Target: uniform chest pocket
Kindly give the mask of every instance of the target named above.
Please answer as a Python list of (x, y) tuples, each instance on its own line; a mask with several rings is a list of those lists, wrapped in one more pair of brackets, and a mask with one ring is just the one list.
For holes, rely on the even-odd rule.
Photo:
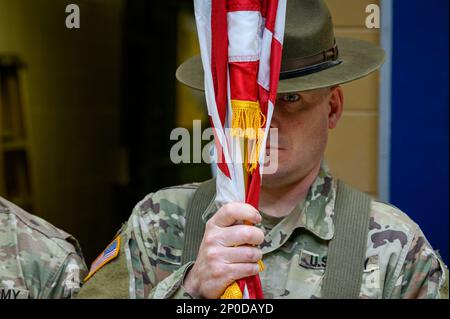
[(365, 262), (362, 281), (360, 298), (369, 299), (380, 299), (382, 296), (382, 284), (380, 274), (379, 258), (377, 254), (376, 256), (372, 256), (367, 258)]
[(285, 298), (308, 299), (320, 297), (320, 288), (324, 276), (326, 264), (326, 257), (321, 257), (313, 253), (304, 250), (293, 256), (288, 274), (286, 289), (286, 294)]

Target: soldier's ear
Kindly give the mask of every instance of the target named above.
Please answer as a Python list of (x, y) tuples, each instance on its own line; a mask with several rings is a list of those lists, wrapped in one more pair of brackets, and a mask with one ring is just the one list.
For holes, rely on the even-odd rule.
[(334, 129), (342, 116), (344, 100), (343, 91), (341, 87), (342, 86), (335, 86), (330, 88), (330, 94), (328, 103), (329, 103), (328, 126), (329, 129)]

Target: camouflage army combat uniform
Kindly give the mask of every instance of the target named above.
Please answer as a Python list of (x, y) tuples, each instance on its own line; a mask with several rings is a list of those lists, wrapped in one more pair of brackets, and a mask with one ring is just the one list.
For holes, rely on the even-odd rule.
[[(122, 245), (117, 258), (99, 270), (82, 288), (79, 298), (129, 298), (191, 298), (182, 285), (183, 278), (192, 263), (181, 265), (186, 207), (199, 184), (190, 184), (163, 189), (148, 195), (137, 205), (128, 221), (119, 232)], [(261, 246), (266, 267), (260, 275), (265, 298), (320, 298), (322, 282), (326, 266), (328, 245), (334, 234), (333, 218), (337, 183), (324, 163), (307, 196), (291, 214), (283, 218), (275, 218), (264, 215), (260, 226), (265, 232), (265, 240)], [(360, 298), (440, 298), (440, 289), (444, 281), (444, 263), (428, 242), (419, 227), (400, 210), (388, 204), (373, 200), (371, 205), (370, 226)], [(212, 202), (202, 216), (205, 222), (218, 210)]]
[(0, 197), (0, 299), (51, 298), (73, 298), (79, 290), (81, 282), (87, 271), (78, 243), (72, 236), (56, 228), (39, 217), (31, 215), (13, 204)]

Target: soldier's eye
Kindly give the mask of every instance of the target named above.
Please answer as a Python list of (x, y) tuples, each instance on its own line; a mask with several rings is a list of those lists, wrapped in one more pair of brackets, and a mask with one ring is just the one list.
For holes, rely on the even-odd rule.
[(291, 94), (286, 94), (282, 95), (281, 99), (285, 102), (295, 102), (299, 100), (300, 98), (301, 97), (297, 94), (295, 94), (289, 93)]

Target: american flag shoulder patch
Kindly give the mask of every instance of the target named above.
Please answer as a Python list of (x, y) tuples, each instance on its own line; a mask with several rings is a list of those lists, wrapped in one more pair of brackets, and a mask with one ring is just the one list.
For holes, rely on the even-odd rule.
[(90, 269), (88, 274), (83, 281), (85, 282), (91, 278), (99, 269), (109, 262), (117, 257), (119, 253), (120, 249), (120, 243), (121, 239), (118, 235), (106, 248), (94, 261), (91, 265)]

